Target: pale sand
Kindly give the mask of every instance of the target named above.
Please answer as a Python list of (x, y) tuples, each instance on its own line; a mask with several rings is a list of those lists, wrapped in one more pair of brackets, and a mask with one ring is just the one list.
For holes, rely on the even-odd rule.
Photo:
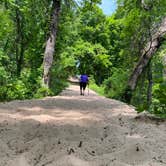
[(166, 166), (166, 122), (150, 118), (143, 114), (138, 116), (133, 107), (127, 105), (121, 102), (98, 96), (92, 91), (84, 96), (79, 96), (79, 87), (75, 85), (72, 85), (63, 92), (60, 96), (52, 97), (48, 97), (41, 100), (34, 100), (16, 101), (0, 104), (0, 166)]

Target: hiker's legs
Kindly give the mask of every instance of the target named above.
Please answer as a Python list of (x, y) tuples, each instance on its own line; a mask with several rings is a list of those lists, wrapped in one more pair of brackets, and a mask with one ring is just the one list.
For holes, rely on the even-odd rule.
[(82, 91), (83, 87), (83, 83), (81, 81), (80, 83), (80, 95), (84, 94), (83, 93)]
[(88, 84), (84, 82), (80, 82), (80, 95), (84, 95), (84, 92), (86, 88), (86, 84)]
[(83, 83), (83, 94), (84, 96), (84, 92), (86, 88), (86, 84), (88, 83)]

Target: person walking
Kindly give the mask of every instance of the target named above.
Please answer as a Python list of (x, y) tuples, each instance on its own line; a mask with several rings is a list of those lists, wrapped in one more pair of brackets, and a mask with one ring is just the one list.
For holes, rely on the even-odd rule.
[(89, 81), (88, 76), (86, 74), (82, 74), (80, 77), (80, 95), (84, 95), (86, 93), (84, 93), (87, 85)]

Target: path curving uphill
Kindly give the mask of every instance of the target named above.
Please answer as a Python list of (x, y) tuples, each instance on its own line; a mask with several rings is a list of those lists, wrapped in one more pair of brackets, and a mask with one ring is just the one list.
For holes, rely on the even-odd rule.
[(166, 166), (166, 122), (152, 119), (147, 116), (138, 116), (135, 111), (134, 108), (118, 101), (99, 96), (92, 91), (84, 96), (79, 96), (79, 87), (76, 85), (71, 85), (58, 96), (54, 97), (48, 97), (41, 100), (36, 100), (14, 101), (7, 103), (0, 104), (0, 166)]

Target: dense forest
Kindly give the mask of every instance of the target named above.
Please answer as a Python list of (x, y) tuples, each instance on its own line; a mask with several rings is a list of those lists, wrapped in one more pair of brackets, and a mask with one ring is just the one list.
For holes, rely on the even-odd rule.
[(90, 77), (90, 84), (91, 88), (108, 97), (123, 101), (134, 105), (138, 111), (142, 111), (146, 110), (157, 115), (166, 116), (166, 18), (166, 0), (117, 0), (117, 10), (110, 16), (105, 15), (99, 6), (102, 0), (83, 0), (80, 2), (72, 0), (45, 0), (41, 1), (37, 0), (1, 0), (0, 5), (0, 68), (0, 101), (6, 101), (18, 99), (24, 99), (39, 98), (48, 95), (56, 95), (67, 86), (67, 78), (72, 75), (74, 76), (83, 73), (87, 73)]

